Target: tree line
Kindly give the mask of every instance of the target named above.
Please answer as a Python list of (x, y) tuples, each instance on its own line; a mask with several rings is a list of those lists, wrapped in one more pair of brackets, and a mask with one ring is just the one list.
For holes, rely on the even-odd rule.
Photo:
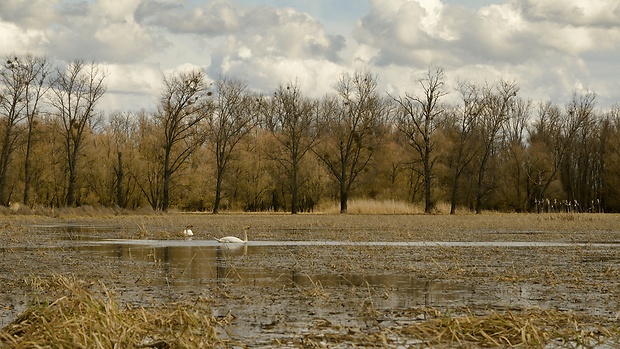
[(217, 212), (227, 210), (309, 212), (322, 202), (340, 201), (340, 211), (346, 213), (348, 200), (353, 197), (421, 203), (427, 213), (433, 212), (439, 202), (449, 203), (453, 214), (459, 206), (479, 213), (483, 210), (549, 212), (569, 209), (596, 212), (620, 212), (620, 104), (607, 111), (598, 110), (594, 91), (575, 91), (562, 106), (549, 101), (535, 102), (521, 97), (517, 82), (503, 80), (482, 83), (460, 80), (455, 87), (447, 87), (444, 70), (433, 66), (411, 83), (409, 91), (396, 96), (378, 91), (378, 77), (369, 71), (344, 72), (334, 80), (333, 89), (320, 98), (310, 98), (295, 79), (281, 84), (270, 94), (251, 92), (246, 81), (225, 75), (211, 82), (203, 71), (176, 72), (164, 77), (156, 110), (101, 112), (96, 106), (105, 93), (108, 74), (98, 63), (77, 60), (62, 66), (54, 66), (44, 57), (27, 55), (7, 57), (0, 70), (0, 204), (7, 206), (17, 202), (31, 207), (98, 206), (130, 208), (150, 207), (155, 210), (175, 209)]

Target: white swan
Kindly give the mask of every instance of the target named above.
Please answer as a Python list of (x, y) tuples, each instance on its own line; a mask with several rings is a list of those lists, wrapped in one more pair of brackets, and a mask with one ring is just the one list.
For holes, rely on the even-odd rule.
[(249, 230), (249, 226), (244, 229), (244, 240), (241, 240), (240, 238), (232, 236), (227, 236), (219, 239), (215, 238), (216, 241), (220, 243), (248, 243), (247, 232)]
[(190, 225), (191, 226), (187, 226), (183, 231), (183, 235), (186, 236), (192, 236), (194, 235), (191, 229), (190, 228), (194, 227)]

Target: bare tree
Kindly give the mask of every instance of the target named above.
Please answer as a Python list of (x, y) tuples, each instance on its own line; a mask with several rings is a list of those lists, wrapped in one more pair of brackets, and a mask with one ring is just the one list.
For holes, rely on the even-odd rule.
[(26, 122), (26, 157), (24, 162), (25, 176), (25, 188), (23, 200), (27, 204), (30, 174), (30, 152), (32, 144), (32, 129), (34, 125), (34, 119), (39, 113), (39, 103), (43, 94), (47, 88), (47, 80), (50, 70), (48, 63), (44, 58), (35, 57), (31, 55), (21, 57), (9, 56), (0, 68), (0, 111), (2, 134), (0, 141), (0, 204), (9, 205), (10, 196), (7, 192), (7, 173), (15, 147), (21, 133), (17, 126), (24, 121)]
[(485, 183), (485, 178), (491, 157), (495, 152), (498, 145), (497, 143), (500, 132), (509, 118), (510, 109), (512, 108), (513, 99), (517, 96), (518, 86), (513, 82), (501, 81), (494, 92), (493, 87), (487, 86), (484, 90), (484, 102), (478, 125), (478, 130), (481, 143), (481, 148), (478, 153), (478, 160), (475, 209), (477, 213), (481, 213), (482, 207), (482, 200), (489, 190)]
[(463, 104), (454, 110), (450, 118), (451, 122), (450, 127), (453, 131), (455, 141), (454, 142), (455, 151), (452, 154), (452, 176), (451, 199), (450, 214), (455, 214), (456, 212), (460, 178), (465, 168), (469, 165), (475, 154), (474, 144), (471, 140), (477, 125), (478, 119), (480, 116), (482, 105), (482, 98), (480, 88), (476, 85), (472, 83), (460, 82), (457, 89), (461, 96)]
[(566, 105), (567, 126), (566, 132), (573, 128), (574, 132), (567, 141), (571, 146), (572, 151), (566, 154), (563, 165), (563, 176), (562, 180), (568, 199), (584, 203), (590, 200), (592, 171), (594, 164), (598, 156), (596, 149), (596, 140), (598, 133), (598, 121), (594, 110), (596, 103), (596, 93), (587, 90), (585, 93), (581, 94), (574, 92), (571, 101)]
[(388, 107), (386, 101), (380, 97), (377, 91), (377, 78), (369, 72), (363, 73), (358, 71), (353, 74), (346, 73), (341, 76), (335, 87), (337, 95), (334, 99), (326, 98), (319, 120), (322, 130), (328, 130), (314, 148), (315, 153), (327, 167), (334, 180), (338, 184), (340, 201), (340, 213), (346, 213), (349, 194), (360, 173), (366, 168), (380, 144), (385, 119)]
[[(527, 208), (528, 200), (528, 196), (522, 194), (527, 184), (523, 182), (527, 179), (523, 172), (524, 166), (527, 157), (526, 146), (526, 130), (530, 120), (532, 105), (531, 101), (519, 98), (515, 98), (512, 106), (509, 111), (509, 116), (507, 120), (503, 125), (503, 140), (502, 153), (505, 157), (505, 161), (502, 161), (505, 172), (504, 178), (507, 182), (505, 197), (507, 202), (515, 211), (520, 212)], [(538, 198), (539, 202), (543, 198)]]
[(317, 103), (303, 96), (298, 83), (290, 83), (285, 86), (281, 85), (276, 90), (272, 99), (267, 103), (263, 103), (263, 113), (265, 114), (267, 127), (273, 134), (280, 146), (284, 151), (282, 156), (275, 156), (275, 160), (284, 170), (288, 177), (288, 186), (291, 196), (291, 213), (295, 215), (298, 211), (299, 199), (299, 192), (301, 183), (300, 174), (301, 165), (304, 157), (316, 142), (316, 131)]
[(565, 154), (570, 144), (567, 139), (562, 139), (561, 135), (563, 131), (563, 115), (561, 109), (550, 102), (541, 102), (538, 106), (538, 118), (529, 128), (529, 136), (528, 159), (526, 163), (526, 173), (528, 177), (528, 196), (534, 199), (545, 197), (548, 189), (551, 184), (556, 178)]
[(592, 119), (596, 95), (592, 92), (587, 92), (581, 96), (574, 92), (572, 99), (564, 112), (557, 106), (549, 102), (540, 103), (538, 110), (538, 120), (529, 128), (530, 148), (529, 146), (528, 178), (533, 190), (533, 194), (537, 200), (544, 198), (551, 185), (561, 172), (562, 166), (566, 161), (566, 157), (574, 150), (576, 137), (582, 128)]
[(129, 174), (135, 181), (152, 209), (156, 210), (161, 208), (163, 187), (163, 160), (164, 156), (161, 133), (161, 128), (156, 122), (154, 115), (149, 113), (139, 113), (137, 120), (137, 133), (135, 136), (135, 145), (139, 155), (136, 166), (129, 168)]
[(423, 170), (425, 205), (425, 213), (431, 213), (435, 206), (432, 197), (432, 190), (433, 168), (437, 159), (435, 152), (436, 141), (435, 134), (439, 121), (445, 110), (439, 103), (440, 99), (448, 93), (444, 89), (444, 74), (443, 69), (437, 68), (433, 70), (428, 70), (425, 77), (418, 81), (422, 89), (422, 95), (406, 94), (397, 98), (393, 97), (399, 106), (399, 111), (397, 115), (397, 125), (399, 129), (405, 136), (409, 144), (421, 159)]
[(31, 155), (34, 144), (34, 132), (40, 113), (40, 102), (50, 87), (49, 78), (51, 71), (51, 66), (45, 57), (36, 57), (27, 55), (24, 59), (26, 70), (26, 77), (30, 82), (26, 87), (25, 96), (27, 125), (26, 138), (26, 145), (24, 163), (24, 182), (23, 203), (29, 205), (29, 196), (32, 177), (31, 164)]
[(155, 115), (155, 122), (162, 133), (161, 138), (162, 161), (161, 166), (161, 182), (156, 178), (152, 184), (157, 185), (161, 184), (161, 204), (157, 200), (151, 204), (156, 204), (156, 208), (167, 212), (170, 202), (170, 190), (172, 177), (186, 162), (193, 152), (205, 142), (205, 133), (200, 128), (202, 121), (208, 117), (208, 111), (211, 107), (208, 98), (212, 93), (208, 88), (203, 71), (195, 70), (190, 72), (182, 72), (164, 78), (164, 87), (160, 97), (159, 108)]
[(64, 71), (59, 69), (55, 78), (50, 99), (61, 126), (61, 132), (63, 136), (68, 175), (65, 204), (72, 207), (75, 203), (75, 193), (78, 175), (77, 171), (79, 158), (87, 130), (93, 127), (96, 121), (95, 106), (106, 91), (105, 79), (107, 74), (95, 63), (86, 64), (82, 61), (77, 60), (70, 63)]
[(215, 84), (215, 98), (213, 111), (206, 114), (207, 122), (207, 134), (216, 159), (216, 184), (215, 199), (213, 205), (213, 213), (219, 212), (223, 189), (223, 182), (226, 170), (232, 157), (233, 152), (236, 146), (242, 138), (252, 130), (256, 124), (255, 120), (253, 100), (247, 92), (247, 83), (240, 80), (225, 77), (221, 77)]
[(134, 146), (136, 146), (138, 121), (140, 116), (130, 112), (119, 112), (111, 115), (109, 120), (108, 133), (110, 138), (111, 147), (116, 156), (116, 163), (113, 169), (114, 173), (115, 204), (122, 208), (127, 208), (129, 201), (129, 197), (132, 191), (131, 185), (133, 179), (128, 173), (127, 157), (132, 160)]
[(594, 212), (601, 213), (611, 208), (614, 212), (620, 210), (620, 104), (616, 103), (607, 113), (605, 118), (607, 122), (608, 133), (606, 141), (604, 145), (604, 165), (605, 171), (603, 171), (601, 181), (601, 191), (600, 196), (593, 204)]
[(17, 57), (9, 57), (0, 70), (0, 114), (2, 125), (2, 137), (0, 141), (0, 203), (6, 206), (9, 204), (9, 199), (6, 195), (5, 191), (7, 186), (7, 171), (12, 153), (15, 147), (17, 136), (17, 132), (16, 128), (18, 123), (26, 118), (26, 114), (25, 110), (26, 106), (23, 102), (26, 91), (26, 87), (29, 83), (24, 69), (22, 69), (23, 65)]

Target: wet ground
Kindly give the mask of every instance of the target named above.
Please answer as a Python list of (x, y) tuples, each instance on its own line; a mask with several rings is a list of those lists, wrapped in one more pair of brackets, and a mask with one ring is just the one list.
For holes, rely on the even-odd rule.
[[(32, 291), (27, 280), (56, 274), (73, 275), (89, 282), (103, 282), (123, 303), (147, 306), (164, 302), (190, 301), (199, 298), (207, 299), (216, 316), (229, 316), (231, 325), (222, 334), (241, 347), (306, 346), (324, 341), (337, 333), (343, 345), (364, 345), (355, 339), (424, 319), (426, 309), (468, 311), (483, 314), (491, 310), (516, 310), (538, 307), (593, 316), (603, 321), (617, 322), (620, 317), (620, 215), (504, 215), (440, 216), (214, 215), (169, 214), (148, 216), (90, 217), (4, 217), (0, 234), (0, 326), (5, 327), (26, 306)], [(241, 236), (246, 225), (250, 225), (249, 242), (243, 245), (224, 245), (212, 239), (227, 235)], [(390, 338), (390, 346), (414, 344), (407, 338)], [(190, 223), (196, 235), (189, 239), (179, 233)]]

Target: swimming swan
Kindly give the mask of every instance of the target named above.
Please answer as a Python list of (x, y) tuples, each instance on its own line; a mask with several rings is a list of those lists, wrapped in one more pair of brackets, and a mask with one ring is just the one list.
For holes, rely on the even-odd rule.
[(220, 243), (248, 243), (247, 232), (249, 230), (249, 226), (244, 229), (244, 241), (239, 238), (232, 236), (227, 236), (219, 239), (215, 238), (216, 241)]
[(183, 235), (186, 236), (192, 236), (194, 235), (191, 229), (190, 228), (194, 227), (190, 225), (191, 226), (187, 226), (183, 231)]

